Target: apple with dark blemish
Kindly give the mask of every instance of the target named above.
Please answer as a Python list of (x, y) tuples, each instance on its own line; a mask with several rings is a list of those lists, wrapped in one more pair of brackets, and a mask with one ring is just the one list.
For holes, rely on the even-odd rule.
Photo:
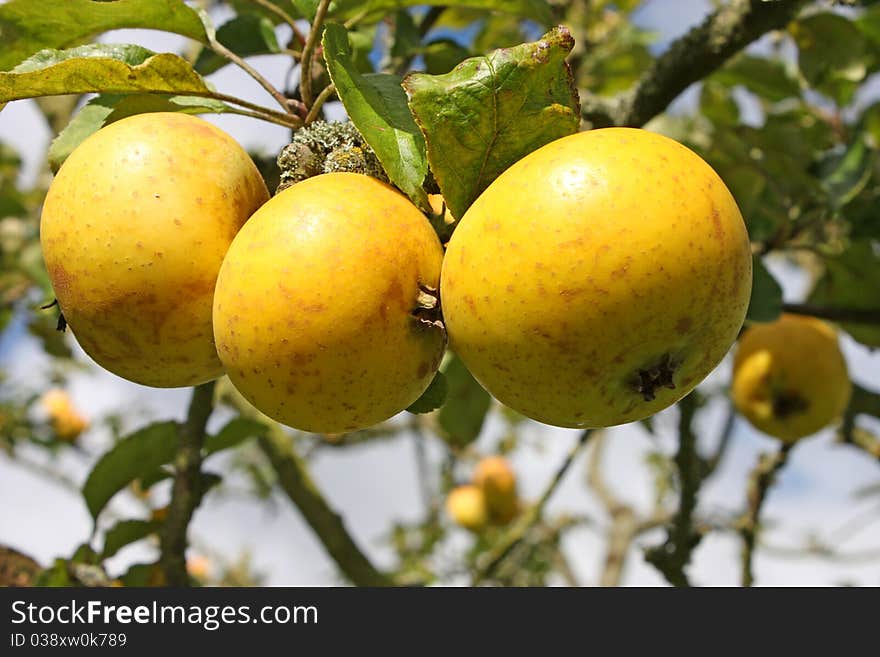
[(731, 392), (737, 410), (761, 431), (789, 443), (810, 435), (830, 425), (842, 415), (848, 404), (852, 390), (845, 359), (840, 349), (837, 331), (829, 324), (813, 317), (784, 314), (777, 321), (751, 325), (741, 337), (734, 360), (734, 371)]
[(476, 378), (500, 402), (535, 420), (562, 427), (604, 427), (643, 419), (675, 403), (701, 381), (727, 353), (743, 323), (750, 296), (752, 278), (750, 245), (745, 225), (733, 197), (715, 171), (695, 153), (671, 139), (644, 130), (612, 128), (578, 133), (555, 141), (527, 155), (504, 172), (476, 200), (461, 219), (446, 249), (441, 285), (443, 312), (451, 346)]

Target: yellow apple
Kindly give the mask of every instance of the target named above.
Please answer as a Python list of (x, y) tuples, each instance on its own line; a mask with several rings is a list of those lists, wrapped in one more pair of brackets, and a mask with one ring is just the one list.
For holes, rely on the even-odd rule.
[(478, 486), (471, 484), (457, 486), (449, 494), (446, 501), (446, 511), (455, 523), (472, 531), (480, 531), (489, 523), (489, 512), (483, 490)]
[(840, 350), (836, 330), (824, 321), (809, 317), (784, 314), (776, 322), (751, 325), (741, 338), (735, 355), (732, 394), (735, 407), (759, 430), (784, 441), (791, 442), (814, 433), (834, 422), (846, 409), (852, 389), (845, 360)]
[(269, 198), (266, 186), (247, 152), (225, 132), (196, 117), (174, 113), (151, 113), (128, 117), (104, 127), (81, 143), (62, 165), (48, 192), (42, 212), (40, 233), (43, 256), (61, 311), (81, 346), (100, 366), (126, 379), (149, 386), (170, 387), (194, 385), (220, 376), (223, 372), (212, 338), (212, 299), (217, 272), (233, 237), (251, 214)]
[(473, 483), (483, 490), (490, 515), (495, 522), (506, 523), (516, 516), (519, 510), (519, 502), (517, 493), (516, 476), (506, 459), (500, 456), (489, 456), (481, 459), (476, 465), (473, 476)]
[(732, 345), (744, 319), (750, 296), (752, 272), (749, 239), (739, 209), (724, 183), (704, 160), (676, 141), (644, 130), (613, 128), (583, 132), (556, 140), (526, 156), (499, 176), (478, 198), (461, 219), (446, 249), (440, 294), (450, 345), (475, 377), (499, 401), (522, 414), (545, 423), (566, 427), (604, 427), (641, 419), (662, 410), (684, 396), (713, 369)]
[(425, 215), (400, 193), (378, 180), (356, 173), (332, 173), (313, 177), (285, 189), (257, 211), (234, 240), (220, 270), (215, 296), (214, 329), (220, 357), (234, 386), (257, 408), (272, 418), (297, 429), (323, 433), (341, 433), (371, 426), (405, 409), (429, 386), (445, 349), (445, 333), (429, 307), (439, 283), (443, 250)]

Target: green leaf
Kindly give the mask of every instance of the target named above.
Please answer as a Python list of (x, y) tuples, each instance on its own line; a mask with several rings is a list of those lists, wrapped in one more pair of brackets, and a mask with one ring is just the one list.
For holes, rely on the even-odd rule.
[(846, 105), (851, 101), (858, 86), (867, 74), (867, 41), (863, 32), (850, 20), (839, 14), (825, 12), (810, 15), (792, 24), (791, 28), (798, 48), (798, 65), (806, 81), (817, 90), (831, 97), (840, 105)]
[[(877, 457), (876, 446), (880, 439), (864, 429), (860, 429), (856, 424), (857, 416), (866, 414), (880, 419), (880, 393), (871, 390), (854, 383), (849, 404), (844, 414), (840, 429), (841, 439), (867, 449), (873, 456)], [(867, 438), (867, 442), (859, 441), (859, 434)]]
[(267, 430), (266, 425), (258, 421), (243, 417), (237, 417), (225, 425), (217, 434), (207, 437), (204, 444), (206, 455), (237, 446), (249, 438), (263, 436)]
[(189, 114), (222, 113), (229, 111), (229, 106), (222, 102), (207, 98), (181, 96), (133, 94), (127, 95), (101, 94), (88, 102), (52, 142), (48, 154), (48, 160), (53, 172), (57, 172), (63, 162), (78, 145), (93, 133), (108, 124), (131, 115), (152, 112), (177, 112)]
[(69, 574), (67, 560), (60, 558), (56, 558), (51, 566), (45, 569), (39, 573), (33, 582), (33, 586), (40, 587), (50, 587), (54, 588), (63, 587), (73, 587), (74, 583)]
[(153, 486), (162, 481), (172, 478), (175, 475), (170, 467), (162, 466), (142, 476), (137, 479), (139, 485), (142, 491), (146, 492)]
[[(553, 24), (553, 15), (548, 2), (544, 0), (455, 0), (447, 1), (437, 0), (425, 2), (424, 0), (335, 0), (331, 6), (330, 15), (335, 18), (343, 19), (355, 16), (363, 16), (368, 19), (387, 15), (391, 10), (419, 6), (436, 6), (469, 8), (503, 12), (530, 19), (547, 26)], [(300, 5), (318, 4), (309, 0), (293, 0), (299, 9)]]
[(880, 5), (871, 8), (864, 12), (860, 17), (855, 20), (855, 24), (869, 40), (873, 41), (876, 45), (880, 45)]
[(101, 556), (101, 560), (107, 559), (111, 557), (124, 547), (159, 531), (162, 525), (159, 521), (136, 520), (125, 520), (118, 522), (105, 533), (104, 544)]
[(716, 124), (727, 125), (738, 125), (740, 116), (739, 108), (732, 96), (730, 88), (714, 80), (709, 79), (703, 83), (700, 95), (700, 112)]
[(421, 207), (427, 208), (427, 198), (422, 186), (427, 170), (424, 140), (408, 109), (405, 96), (397, 76), (381, 74), (362, 75), (352, 61), (352, 51), (345, 28), (339, 24), (326, 24), (323, 39), (324, 55), (331, 79), (351, 121), (373, 149), (391, 181)]
[(294, 6), (300, 14), (311, 22), (314, 19), (320, 0), (292, 0)]
[(756, 226), (761, 220), (758, 214), (764, 208), (762, 198), (767, 187), (766, 177), (761, 171), (748, 164), (738, 164), (732, 168), (725, 171), (723, 177), (725, 182), (733, 194), (749, 228), (749, 234), (754, 239), (760, 239), (773, 233), (778, 227), (772, 223), (767, 230), (755, 230)]
[(91, 515), (95, 519), (111, 498), (134, 480), (152, 473), (162, 465), (168, 463), (173, 459), (178, 439), (178, 425), (174, 422), (164, 422), (150, 425), (122, 439), (96, 463), (83, 486), (82, 492)]
[(781, 61), (747, 54), (741, 54), (733, 59), (721, 69), (712, 75), (710, 80), (728, 86), (736, 86), (741, 85), (762, 99), (773, 102), (777, 102), (793, 96), (798, 97), (800, 93), (800, 88), (796, 79), (790, 75)]
[(833, 209), (839, 209), (850, 202), (864, 189), (871, 177), (876, 154), (867, 144), (862, 135), (858, 135), (852, 144), (842, 153), (834, 153), (819, 162), (817, 170), (823, 189), (827, 192), (830, 204)]
[(486, 56), (467, 59), (446, 75), (410, 74), (404, 81), (411, 109), (426, 139), (430, 168), (454, 217), (461, 217), (476, 198), (498, 175), (519, 159), (543, 145), (577, 131), (580, 123), (578, 96), (565, 58), (575, 43), (566, 28), (555, 28), (539, 41), (493, 52)]
[(208, 38), (198, 14), (182, 0), (117, 0), (110, 2), (98, 2), (90, 0), (10, 0), (0, 6), (0, 43), (4, 44), (0, 52), (0, 70), (8, 70), (34, 53), (44, 49), (56, 49), (75, 45), (105, 31), (122, 28), (142, 28), (169, 31), (206, 43)]
[(414, 414), (422, 414), (431, 412), (441, 407), (444, 403), (447, 397), (448, 391), (448, 386), (446, 376), (438, 370), (425, 392), (405, 410)]
[(425, 64), (425, 71), (429, 74), (435, 75), (448, 73), (463, 60), (469, 56), (470, 52), (455, 41), (451, 39), (441, 39), (426, 44), (422, 50), (422, 54)]
[[(880, 241), (865, 239), (853, 241), (842, 254), (825, 259), (825, 273), (818, 279), (808, 298), (809, 302), (821, 306), (867, 310), (880, 309)], [(867, 324), (845, 322), (840, 325), (856, 340), (870, 347), (880, 347), (880, 327)]]
[(873, 185), (869, 186), (858, 195), (846, 206), (840, 215), (849, 223), (849, 239), (854, 240), (875, 239), (880, 240), (880, 214), (876, 211), (880, 204), (880, 181), (875, 177)]
[(61, 133), (51, 142), (48, 153), (48, 161), (53, 173), (57, 173), (60, 167), (73, 150), (88, 137), (106, 124), (106, 119), (112, 112), (115, 104), (121, 96), (100, 95), (87, 103), (71, 120)]
[(781, 287), (771, 273), (767, 270), (759, 256), (753, 256), (753, 283), (749, 307), (746, 318), (751, 321), (758, 322), (770, 322), (778, 318), (782, 310), (783, 299)]
[(111, 58), (132, 65), (141, 64), (156, 53), (144, 47), (134, 44), (88, 44), (65, 50), (44, 50), (34, 54), (13, 69), (11, 73), (29, 73), (41, 70), (59, 63), (78, 58)]
[[(252, 13), (237, 16), (219, 27), (216, 32), (216, 40), (235, 53), (243, 57), (279, 53), (281, 49), (277, 41), (272, 21), (265, 17)], [(209, 48), (204, 48), (199, 54), (194, 66), (195, 70), (203, 75), (207, 75), (220, 69), (231, 62), (224, 57), (214, 52)]]
[(394, 19), (393, 42), (390, 48), (390, 56), (393, 58), (408, 58), (417, 54), (421, 46), (422, 37), (411, 13), (404, 10), (398, 10), (394, 15)]
[(125, 587), (141, 587), (154, 586), (160, 583), (162, 579), (160, 567), (158, 563), (141, 563), (132, 565), (120, 579), (122, 583)]
[(125, 60), (137, 61), (145, 52), (138, 46), (115, 46), (91, 45), (64, 51), (44, 51), (25, 62), (14, 72), (0, 72), (0, 102), (33, 97), (77, 93), (162, 93), (195, 95), (212, 93), (203, 80), (182, 57), (169, 53), (151, 55), (140, 63), (132, 65)]
[(209, 490), (218, 485), (222, 482), (222, 476), (212, 472), (206, 472), (204, 471), (200, 473), (201, 488), (199, 489), (200, 499), (204, 497), (209, 491)]
[(872, 148), (880, 148), (880, 102), (876, 102), (864, 109), (859, 120), (859, 127), (869, 139)]
[(72, 359), (73, 355), (65, 333), (57, 330), (57, 317), (54, 313), (50, 314), (43, 314), (32, 316), (27, 325), (28, 332), (40, 340), (44, 351), (48, 354), (56, 358)]
[(491, 404), (491, 399), (489, 395), (472, 376), (458, 356), (453, 355), (444, 362), (441, 369), (447, 381), (448, 389), (446, 402), (437, 414), (437, 419), (441, 434), (448, 444), (458, 447), (463, 447), (473, 442), (479, 436), (488, 410)]

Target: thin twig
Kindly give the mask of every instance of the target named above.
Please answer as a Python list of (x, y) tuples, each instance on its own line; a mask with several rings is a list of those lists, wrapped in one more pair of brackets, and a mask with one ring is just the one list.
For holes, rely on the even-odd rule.
[(742, 569), (741, 584), (745, 587), (751, 587), (754, 581), (753, 566), (753, 557), (758, 533), (760, 526), (760, 515), (768, 490), (774, 482), (776, 475), (785, 464), (794, 443), (783, 443), (776, 453), (770, 454), (763, 454), (759, 459), (758, 463), (750, 475), (747, 490), (748, 507), (746, 512), (737, 524), (737, 529), (743, 541), (743, 546), (741, 563)]
[(195, 510), (201, 500), (202, 492), (201, 463), (206, 424), (213, 410), (213, 394), (215, 381), (194, 387), (186, 421), (179, 428), (179, 445), (174, 461), (175, 476), (166, 520), (160, 534), (161, 555), (160, 562), (167, 586), (188, 586), (189, 578), (186, 567), (187, 530)]
[(296, 24), (296, 20), (281, 8), (269, 0), (251, 0), (252, 3), (258, 4), (282, 19), (292, 30), (294, 35), (300, 44), (302, 46), (305, 42), (305, 38), (304, 36)]
[(264, 423), (267, 427), (266, 434), (258, 438), (258, 443), (278, 476), (278, 483), (287, 496), (298, 509), (344, 575), (354, 584), (360, 586), (386, 586), (394, 584), (393, 580), (376, 569), (348, 532), (341, 516), (332, 509), (313, 480), (303, 459), (296, 449), (292, 439), (279, 424), (269, 419), (248, 403), (237, 392), (227, 396), (226, 401), (238, 409), (241, 415)]
[(193, 91), (178, 92), (181, 95), (209, 98), (237, 105), (252, 111), (255, 118), (259, 118), (266, 121), (293, 128), (297, 128), (302, 126), (302, 121), (298, 116), (279, 112), (234, 96), (212, 91), (199, 92)]
[(493, 547), (487, 553), (484, 560), (485, 564), (474, 574), (473, 583), (477, 584), (491, 578), (497, 569), (510, 553), (523, 539), (528, 531), (538, 522), (549, 499), (555, 491), (573, 462), (586, 445), (593, 434), (590, 430), (585, 430), (580, 435), (578, 440), (569, 452), (549, 483), (538, 501), (519, 517), (517, 521), (504, 533)]
[(279, 425), (272, 423), (265, 435), (259, 438), (259, 444), (277, 473), (280, 486), (298, 509), (343, 573), (354, 584), (360, 586), (387, 586), (394, 583), (389, 577), (377, 570), (356, 544), (344, 525), (343, 519), (328, 504), (313, 481), (305, 463), (296, 452), (292, 440)]
[(816, 546), (795, 547), (765, 544), (761, 542), (761, 549), (770, 555), (779, 558), (820, 558), (835, 563), (842, 563), (851, 565), (874, 562), (880, 560), (880, 548), (870, 548), (849, 552), (841, 552), (822, 546)]
[(322, 90), (315, 99), (304, 120), (304, 125), (308, 125), (317, 119), (324, 104), (335, 92), (335, 85), (331, 83)]
[(717, 469), (722, 461), (731, 442), (731, 440), (736, 423), (737, 414), (732, 402), (728, 399), (725, 419), (721, 431), (716, 448), (712, 456), (704, 460), (704, 470), (702, 475), (703, 479), (709, 478)]
[(447, 7), (440, 5), (436, 6), (433, 6), (428, 9), (418, 26), (418, 30), (420, 37), (425, 37), (446, 9)]
[(323, 30), (323, 24), (329, 8), (330, 0), (321, 0), (319, 4), (307, 39), (302, 51), (300, 85), (300, 95), (305, 106), (310, 109), (313, 101), (311, 85), (312, 81), (312, 68), (315, 51)]
[(621, 581), (631, 546), (640, 534), (660, 526), (669, 521), (669, 513), (658, 505), (651, 517), (640, 519), (633, 508), (620, 500), (608, 486), (602, 474), (602, 456), (607, 435), (603, 433), (595, 437), (587, 470), (587, 483), (600, 499), (612, 521), (605, 532), (606, 544), (602, 568), (599, 578), (599, 585), (605, 587), (619, 586)]
[(621, 580), (629, 549), (638, 532), (639, 524), (635, 511), (630, 506), (625, 504), (611, 491), (602, 475), (602, 458), (607, 434), (603, 433), (594, 438), (587, 471), (587, 483), (603, 504), (612, 521), (606, 532), (605, 554), (601, 573), (599, 579), (599, 585), (603, 587), (618, 586)]
[(880, 440), (870, 432), (856, 425), (856, 416), (865, 414), (880, 418), (880, 394), (854, 383), (848, 407), (844, 414), (839, 433), (840, 442), (859, 448), (874, 458), (880, 460)]
[(828, 543), (838, 545), (849, 540), (854, 536), (868, 528), (874, 523), (880, 521), (880, 507), (874, 506), (848, 520), (829, 533)]
[(244, 59), (242, 58), (215, 39), (211, 41), (210, 46), (216, 53), (226, 58), (244, 71), (249, 75), (265, 90), (270, 94), (287, 113), (291, 113), (291, 107), (287, 99), (282, 92), (278, 89)]

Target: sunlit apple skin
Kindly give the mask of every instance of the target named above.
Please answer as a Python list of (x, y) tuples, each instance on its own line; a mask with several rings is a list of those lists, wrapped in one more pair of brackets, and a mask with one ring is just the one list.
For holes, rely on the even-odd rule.
[(749, 238), (735, 200), (714, 170), (691, 150), (671, 139), (644, 130), (613, 128), (578, 133), (553, 142), (521, 159), (496, 179), (464, 214), (448, 244), (441, 281), (441, 298), (451, 346), (475, 377), (499, 401), (534, 420), (563, 427), (605, 427), (649, 417), (683, 397), (717, 365), (733, 343), (744, 320), (751, 290), (752, 272)]
[(323, 433), (340, 433), (364, 428), (390, 418), (416, 400), (427, 387), (440, 364), (445, 347), (445, 334), (438, 322), (419, 312), (419, 298), (438, 290), (443, 250), (425, 215), (398, 191), (372, 178), (355, 173), (331, 173), (310, 178), (280, 192), (254, 214), (232, 244), (220, 271), (215, 295), (214, 328), (220, 357), (234, 386), (265, 415), (297, 429)]
[(212, 301), (216, 277), (228, 246), (248, 217), (269, 198), (265, 183), (246, 151), (227, 133), (199, 118), (175, 113), (148, 113), (125, 118), (102, 128), (79, 145), (62, 165), (48, 192), (42, 212), (40, 234), (43, 255), (56, 296), (67, 323), (81, 346), (100, 366), (130, 381), (154, 387), (179, 387), (203, 383), (224, 373), (215, 349), (212, 332)]

